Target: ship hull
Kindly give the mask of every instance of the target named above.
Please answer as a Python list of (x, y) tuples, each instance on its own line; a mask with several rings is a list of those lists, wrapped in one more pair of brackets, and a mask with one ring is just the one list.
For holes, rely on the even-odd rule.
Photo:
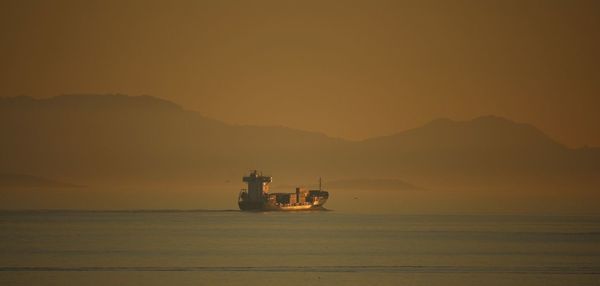
[(279, 205), (267, 202), (250, 202), (242, 201), (238, 202), (240, 210), (245, 211), (295, 211), (318, 210), (325, 210), (323, 205), (327, 200), (320, 200), (318, 203), (312, 204), (287, 205)]

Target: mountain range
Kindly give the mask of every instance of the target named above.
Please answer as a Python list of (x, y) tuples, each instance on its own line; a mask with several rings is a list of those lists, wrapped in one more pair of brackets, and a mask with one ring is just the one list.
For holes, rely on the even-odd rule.
[(208, 118), (166, 100), (148, 96), (82, 94), (78, 95), (64, 95), (41, 99), (24, 96), (0, 98), (0, 173), (27, 174), (82, 184), (125, 181), (142, 183), (159, 181), (176, 182), (208, 182), (215, 183), (238, 179), (250, 169), (262, 170), (283, 181), (305, 180), (323, 176), (342, 180), (359, 179), (364, 180), (413, 178), (421, 182), (442, 178), (459, 177), (474, 181), (505, 180), (520, 178), (572, 177), (577, 179), (594, 177), (600, 173), (600, 148), (571, 149), (553, 140), (534, 126), (495, 116), (484, 116), (465, 121), (438, 119), (417, 128), (390, 135), (356, 141), (333, 138), (320, 133), (297, 130), (279, 126), (249, 126), (228, 124)]

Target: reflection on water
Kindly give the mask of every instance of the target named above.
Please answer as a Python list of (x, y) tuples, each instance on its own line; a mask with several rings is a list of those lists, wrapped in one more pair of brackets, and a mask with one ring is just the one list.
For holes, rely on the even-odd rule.
[(213, 211), (51, 211), (0, 212), (0, 285), (61, 285), (75, 283), (103, 285), (107, 283), (148, 284), (172, 283), (196, 285), (200, 282), (233, 285), (255, 285), (285, 281), (290, 285), (341, 283), (352, 285), (368, 284), (441, 285), (489, 284), (496, 285), (592, 285), (600, 280), (600, 217), (588, 216), (397, 215), (370, 215), (339, 212), (245, 213), (233, 210)]

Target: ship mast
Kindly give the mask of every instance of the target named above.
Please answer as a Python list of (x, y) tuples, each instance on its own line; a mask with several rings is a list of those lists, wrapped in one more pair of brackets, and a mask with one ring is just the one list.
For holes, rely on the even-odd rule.
[(323, 190), (322, 189), (322, 179), (323, 178), (319, 177), (319, 191)]

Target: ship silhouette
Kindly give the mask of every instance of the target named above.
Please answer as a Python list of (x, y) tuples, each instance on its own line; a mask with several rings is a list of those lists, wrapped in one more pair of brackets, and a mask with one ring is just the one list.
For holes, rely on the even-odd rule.
[(263, 175), (254, 169), (249, 175), (243, 177), (243, 182), (246, 182), (248, 186), (247, 189), (242, 189), (239, 194), (238, 201), (239, 208), (244, 211), (287, 211), (310, 210), (322, 210), (329, 196), (328, 192), (322, 190), (321, 183), (321, 179), (319, 179), (319, 190), (311, 190), (304, 188), (298, 187), (295, 192), (289, 193), (270, 193), (270, 184), (272, 181), (272, 177)]

